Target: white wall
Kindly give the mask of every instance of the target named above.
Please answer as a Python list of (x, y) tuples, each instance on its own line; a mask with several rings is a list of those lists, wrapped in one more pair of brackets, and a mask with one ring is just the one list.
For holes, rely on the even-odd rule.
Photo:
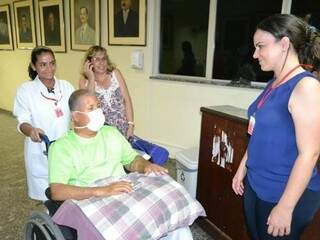
[[(225, 105), (231, 105), (243, 108), (247, 108), (250, 103), (257, 95), (261, 91), (253, 89), (226, 87), (204, 84), (199, 84), (183, 82), (177, 82), (149, 79), (152, 74), (153, 52), (154, 42), (152, 38), (154, 26), (154, 13), (155, 7), (154, 0), (148, 0), (147, 33), (147, 47), (123, 46), (107, 46), (107, 7), (106, 0), (101, 0), (101, 24), (102, 46), (106, 47), (110, 57), (124, 75), (133, 101), (134, 106), (136, 129), (136, 134), (155, 142), (166, 145), (169, 149), (172, 156), (180, 149), (191, 147), (199, 144), (200, 127), (201, 116), (200, 111), (200, 106)], [(22, 50), (16, 49), (13, 51), (0, 51), (0, 108), (12, 111), (15, 92), (17, 86), (27, 79), (27, 67), (29, 59), (30, 50)], [(57, 76), (68, 80), (75, 86), (77, 86), (81, 62), (84, 52), (74, 51), (70, 50), (69, 17), (69, 1), (64, 1), (65, 7), (65, 19), (67, 43), (67, 53), (56, 53), (58, 68)], [(138, 49), (143, 50), (145, 66), (143, 70), (135, 70), (130, 67), (130, 55), (132, 51)], [(12, 8), (12, 0), (2, 0), (3, 4), (10, 3)], [(37, 1), (35, 1), (36, 18), (38, 16), (38, 10)]]

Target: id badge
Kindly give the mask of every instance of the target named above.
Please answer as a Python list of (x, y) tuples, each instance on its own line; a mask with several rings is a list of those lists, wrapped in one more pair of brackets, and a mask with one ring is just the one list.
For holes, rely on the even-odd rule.
[(62, 109), (60, 108), (56, 108), (55, 111), (56, 117), (58, 118), (63, 116), (64, 115)]
[(254, 116), (251, 115), (249, 121), (249, 123), (247, 133), (250, 135), (252, 135), (254, 128), (255, 124), (255, 120)]

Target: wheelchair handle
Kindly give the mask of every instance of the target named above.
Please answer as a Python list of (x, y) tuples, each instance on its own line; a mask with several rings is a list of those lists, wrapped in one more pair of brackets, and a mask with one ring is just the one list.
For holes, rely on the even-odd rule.
[(48, 151), (50, 143), (50, 141), (47, 135), (43, 134), (40, 133), (39, 135), (41, 139), (45, 144), (46, 149), (47, 150), (43, 151), (43, 154), (47, 156), (48, 155)]

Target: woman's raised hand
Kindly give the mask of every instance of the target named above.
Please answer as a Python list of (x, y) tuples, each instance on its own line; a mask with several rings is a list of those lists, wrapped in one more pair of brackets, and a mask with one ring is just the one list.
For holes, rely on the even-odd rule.
[(94, 81), (95, 77), (94, 76), (93, 66), (91, 62), (92, 61), (87, 60), (84, 64), (83, 71), (84, 74), (88, 80), (90, 82)]

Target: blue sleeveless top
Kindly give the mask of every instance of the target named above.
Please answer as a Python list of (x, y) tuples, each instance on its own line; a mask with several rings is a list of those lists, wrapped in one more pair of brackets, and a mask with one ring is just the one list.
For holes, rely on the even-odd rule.
[[(288, 81), (275, 88), (265, 102), (261, 108), (257, 110), (257, 104), (264, 95), (266, 91), (271, 85), (273, 81), (270, 81), (265, 89), (255, 101), (250, 106), (248, 110), (249, 117), (255, 113), (255, 124), (252, 136), (250, 138), (248, 146), (247, 173), (249, 183), (260, 199), (273, 203), (278, 202), (285, 188), (290, 174), (298, 154), (294, 124), (292, 117), (288, 109), (288, 103), (292, 92), (298, 82), (305, 77), (314, 77), (311, 73), (305, 71), (295, 76)], [(320, 176), (315, 168), (307, 188), (315, 191), (320, 190)]]

